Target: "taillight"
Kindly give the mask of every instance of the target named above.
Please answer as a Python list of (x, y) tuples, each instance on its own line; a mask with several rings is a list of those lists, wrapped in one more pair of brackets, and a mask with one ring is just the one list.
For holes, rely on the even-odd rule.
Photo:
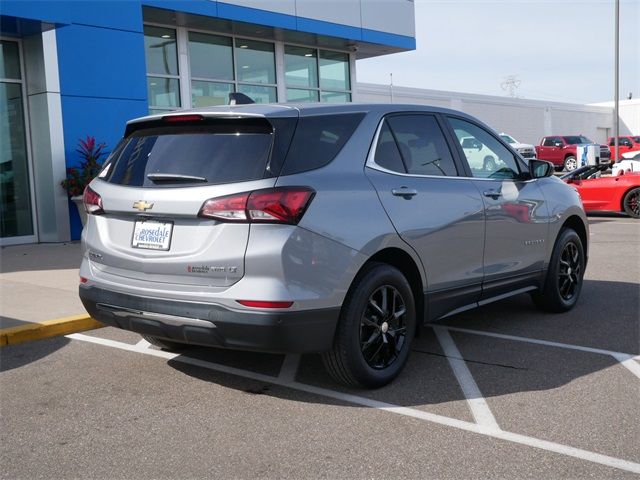
[(272, 223), (297, 224), (301, 219), (315, 193), (313, 189), (306, 187), (280, 187), (243, 193), (209, 199), (203, 205), (198, 216), (226, 221), (250, 223)]
[(83, 202), (85, 210), (88, 214), (92, 214), (96, 215), (99, 214), (104, 213), (101, 196), (88, 186), (84, 189), (83, 198)]

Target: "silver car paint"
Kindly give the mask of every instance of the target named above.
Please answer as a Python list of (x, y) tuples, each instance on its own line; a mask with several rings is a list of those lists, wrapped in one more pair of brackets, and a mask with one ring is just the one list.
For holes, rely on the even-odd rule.
[[(199, 109), (200, 114), (213, 115), (289, 116), (361, 111), (368, 113), (349, 142), (329, 165), (320, 169), (272, 179), (223, 185), (183, 188), (144, 189), (117, 186), (95, 179), (90, 186), (102, 196), (108, 216), (91, 216), (83, 233), (84, 256), (80, 272), (90, 284), (122, 292), (146, 296), (221, 304), (231, 309), (247, 310), (236, 303), (236, 299), (294, 300), (293, 309), (300, 310), (340, 306), (357, 273), (368, 258), (385, 248), (396, 248), (408, 253), (419, 269), (425, 291), (458, 287), (466, 282), (480, 282), (487, 268), (497, 276), (546, 267), (554, 241), (564, 221), (571, 215), (578, 216), (586, 226), (586, 217), (575, 191), (554, 178), (535, 180), (518, 190), (517, 205), (529, 200), (532, 223), (525, 226), (511, 217), (496, 221), (489, 252), (490, 265), (480, 259), (484, 232), (482, 200), (479, 187), (470, 179), (419, 179), (425, 194), (434, 204), (425, 217), (427, 222), (396, 230), (389, 216), (393, 217), (389, 201), (381, 191), (387, 191), (396, 179), (380, 177), (383, 173), (369, 170), (365, 165), (377, 126), (386, 113), (402, 111), (450, 112), (444, 109), (415, 106), (349, 104), (342, 106), (246, 106)], [(299, 226), (226, 224), (194, 217), (206, 198), (275, 185), (309, 185), (317, 191)], [(144, 216), (132, 210), (132, 204), (139, 199), (154, 203), (153, 215), (171, 218), (185, 228), (185, 233), (174, 239), (176, 251), (162, 252), (132, 249), (130, 245), (133, 221)], [(187, 275), (183, 270), (186, 262), (237, 267), (236, 275)], [(421, 218), (412, 208), (404, 214), (413, 220)], [(471, 200), (462, 207), (455, 202), (461, 196)], [(542, 238), (545, 242), (524, 246), (523, 242)], [(509, 254), (503, 262), (500, 258), (501, 247)], [(500, 263), (513, 264), (511, 268), (499, 267)], [(377, 192), (372, 183), (379, 184)]]

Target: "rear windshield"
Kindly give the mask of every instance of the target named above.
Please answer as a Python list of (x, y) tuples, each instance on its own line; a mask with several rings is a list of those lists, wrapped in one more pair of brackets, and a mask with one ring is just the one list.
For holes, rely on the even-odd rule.
[(567, 144), (575, 145), (580, 144), (590, 144), (595, 143), (586, 137), (582, 136), (565, 136), (564, 139)]
[(136, 130), (122, 141), (117, 148), (100, 176), (109, 182), (121, 185), (141, 187), (169, 187), (228, 183), (255, 180), (271, 176), (270, 167), (271, 154), (274, 149), (274, 128), (267, 120), (251, 120), (218, 122), (209, 125), (157, 126)]

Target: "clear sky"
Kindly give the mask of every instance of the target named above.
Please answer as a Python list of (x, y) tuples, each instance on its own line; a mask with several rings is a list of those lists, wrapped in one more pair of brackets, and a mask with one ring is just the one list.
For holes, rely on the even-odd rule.
[[(614, 100), (614, 0), (415, 0), (416, 34), (417, 47), (416, 51), (357, 61), (358, 82), (388, 84), (391, 71), (394, 85), (495, 95), (508, 95), (500, 86), (507, 76), (516, 75), (520, 82), (517, 97), (578, 103), (588, 103)], [(634, 98), (640, 98), (640, 0), (620, 0), (620, 96), (622, 100), (632, 91)]]

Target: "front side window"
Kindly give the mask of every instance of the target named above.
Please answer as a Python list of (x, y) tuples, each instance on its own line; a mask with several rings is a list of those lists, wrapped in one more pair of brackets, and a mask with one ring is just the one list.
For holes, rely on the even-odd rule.
[(449, 121), (455, 133), (473, 176), (479, 178), (494, 178), (498, 179), (515, 178), (519, 175), (519, 170), (515, 156), (491, 134), (484, 129), (470, 122), (449, 116)]

